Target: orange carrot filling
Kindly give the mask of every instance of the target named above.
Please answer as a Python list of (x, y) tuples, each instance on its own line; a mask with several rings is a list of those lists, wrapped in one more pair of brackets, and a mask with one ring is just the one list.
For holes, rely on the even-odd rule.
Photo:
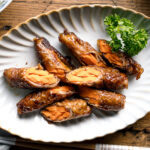
[(80, 83), (87, 82), (93, 82), (97, 80), (97, 76), (98, 78), (101, 74), (101, 73), (100, 71), (95, 69), (96, 68), (80, 68), (82, 69), (78, 69), (74, 71), (69, 74), (68, 73), (67, 79), (71, 82), (82, 82)]
[(109, 45), (106, 41), (107, 40), (98, 40), (97, 43), (98, 47), (99, 47), (101, 52), (106, 53), (111, 53), (111, 47)]
[(85, 62), (89, 65), (97, 65), (98, 67), (99, 63), (95, 57), (91, 54), (85, 54), (87, 55), (82, 55), (83, 58)]
[(51, 107), (47, 107), (46, 110), (44, 110), (41, 112), (45, 117), (46, 118), (49, 120), (54, 121), (60, 121), (65, 120), (71, 116), (70, 112), (64, 107), (62, 106), (49, 106)]
[(111, 63), (117, 64), (118, 66), (122, 66), (123, 64), (123, 63), (119, 57), (115, 54), (111, 53), (107, 53), (109, 54), (105, 54), (105, 56), (109, 61)]
[(31, 68), (27, 70), (26, 73), (25, 77), (29, 80), (35, 83), (44, 85), (47, 84), (53, 84), (57, 82), (57, 78), (52, 74), (48, 73), (48, 71), (40, 70), (36, 70), (35, 68)]
[(51, 91), (54, 93), (59, 93), (60, 91), (63, 92), (68, 92), (73, 90), (73, 88), (68, 86), (64, 86), (60, 87), (57, 87), (52, 89)]
[(123, 63), (119, 57), (114, 53), (111, 51), (111, 48), (108, 43), (104, 40), (99, 40), (98, 39), (97, 44), (100, 49), (100, 51), (104, 53), (104, 55), (109, 61), (111, 63), (117, 64), (118, 66), (122, 66), (123, 64)]

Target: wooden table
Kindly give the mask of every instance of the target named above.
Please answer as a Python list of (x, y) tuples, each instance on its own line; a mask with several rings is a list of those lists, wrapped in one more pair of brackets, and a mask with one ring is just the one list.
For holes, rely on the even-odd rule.
[[(8, 31), (11, 27), (15, 27), (17, 24), (22, 22), (29, 18), (48, 11), (53, 9), (57, 9), (57, 8), (70, 6), (76, 4), (74, 5), (87, 4), (109, 4), (118, 6), (122, 6), (136, 10), (141, 12), (149, 16), (150, 16), (150, 1), (148, 0), (15, 0), (1, 13), (0, 14), (0, 35), (2, 35)], [(118, 144), (123, 145), (145, 146), (150, 146), (150, 113), (148, 113), (145, 117), (141, 119), (134, 124), (130, 126), (123, 130), (117, 132), (113, 134), (108, 135), (104, 137), (88, 141), (78, 143), (74, 143), (66, 145), (64, 146), (78, 147), (88, 149), (94, 149), (96, 143)], [(21, 140), (18, 140), (18, 145), (21, 145)], [(61, 145), (61, 148), (63, 144), (58, 144), (57, 146)], [(33, 145), (29, 142), (30, 144), (27, 145)]]

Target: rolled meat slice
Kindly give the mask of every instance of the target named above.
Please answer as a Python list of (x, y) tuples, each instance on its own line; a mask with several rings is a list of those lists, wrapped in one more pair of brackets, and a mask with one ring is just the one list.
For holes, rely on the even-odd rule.
[(109, 45), (106, 40), (98, 40), (97, 43), (98, 47), (100, 51), (104, 57), (112, 66), (124, 71), (129, 75), (135, 75), (137, 80), (138, 79), (139, 79), (144, 70), (141, 66), (141, 65), (137, 63), (134, 59), (128, 56), (124, 53), (120, 51), (118, 52), (113, 52), (111, 51), (111, 47)]
[(66, 29), (63, 34), (62, 32), (59, 36), (59, 40), (69, 48), (73, 54), (79, 61), (82, 65), (90, 65), (103, 66), (104, 68), (105, 64), (105, 63), (103, 59), (100, 55), (99, 52), (94, 49), (89, 43), (82, 40), (77, 37), (73, 32), (68, 32)]
[(31, 89), (38, 88), (51, 88), (57, 86), (57, 85), (59, 82), (60, 81), (58, 77), (53, 74), (50, 73), (42, 68), (41, 65), (39, 65), (35, 67), (25, 68), (13, 68), (5, 69), (4, 72), (4, 76), (8, 82), (12, 87), (23, 88), (27, 88)]
[(52, 73), (59, 77), (63, 82), (64, 80), (65, 74), (71, 70), (72, 68), (68, 61), (52, 46), (50, 44), (46, 39), (41, 37), (42, 38), (38, 38), (34, 39), (36, 50), (38, 54), (40, 59), (46, 70), (48, 70), (48, 72)]
[(20, 114), (22, 114), (34, 111), (35, 110), (39, 109), (49, 104), (53, 104), (52, 103), (65, 98), (70, 96), (74, 94), (75, 92), (74, 88), (70, 86), (58, 86), (56, 87), (51, 89), (41, 90), (43, 91), (38, 91), (31, 93), (21, 100), (19, 101), (17, 105), (19, 115)]
[(93, 106), (99, 109), (107, 111), (118, 111), (124, 108), (125, 104), (125, 99), (127, 98), (123, 95), (115, 92), (113, 92), (102, 90), (98, 90), (86, 87), (81, 87), (83, 88), (79, 88), (79, 94), (83, 99), (87, 100), (88, 104)]
[(91, 113), (91, 109), (87, 104), (85, 100), (79, 99), (74, 99), (70, 100), (68, 99), (63, 100), (65, 101), (59, 102), (58, 102), (52, 105), (45, 108), (41, 111), (42, 116), (48, 121), (53, 122), (61, 122), (69, 120), (78, 118), (82, 117), (87, 116)]
[(105, 88), (113, 90), (117, 90), (127, 88), (128, 86), (128, 79), (126, 75), (120, 72), (116, 69), (111, 68), (109, 67), (105, 67), (89, 66), (86, 66), (73, 70), (66, 74), (66, 80), (68, 83), (77, 85), (82, 86), (91, 86), (99, 88)]

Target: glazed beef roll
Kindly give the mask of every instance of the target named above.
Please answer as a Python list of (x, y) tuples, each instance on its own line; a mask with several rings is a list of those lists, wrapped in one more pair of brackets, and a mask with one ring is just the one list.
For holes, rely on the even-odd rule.
[(98, 40), (97, 43), (99, 49), (105, 59), (114, 67), (119, 69), (123, 71), (129, 75), (135, 75), (137, 80), (138, 79), (139, 79), (144, 70), (141, 66), (141, 65), (137, 63), (134, 59), (128, 56), (124, 53), (120, 51), (118, 52), (113, 52), (111, 51), (111, 47), (109, 45), (106, 40)]
[(39, 109), (49, 104), (53, 104), (52, 103), (65, 98), (70, 96), (74, 94), (75, 93), (75, 89), (73, 87), (69, 86), (57, 86), (57, 87), (50, 89), (43, 90), (39, 91), (34, 91), (36, 92), (31, 93), (21, 100), (19, 101), (17, 105), (19, 115), (20, 114), (22, 114), (34, 111), (35, 110)]
[(102, 66), (102, 67), (106, 66), (104, 61), (102, 57), (101, 57), (99, 52), (94, 49), (89, 43), (82, 40), (77, 37), (73, 32), (68, 32), (66, 29), (63, 34), (62, 32), (59, 36), (59, 40), (69, 48), (72, 53), (78, 60), (82, 65), (91, 65)]
[(116, 69), (111, 68), (109, 67), (105, 67), (89, 66), (86, 66), (73, 70), (66, 74), (66, 80), (69, 84), (73, 84), (81, 86), (91, 86), (99, 88), (104, 88), (108, 89), (115, 90), (123, 89), (128, 87), (128, 79), (126, 75), (120, 72)]
[(93, 106), (99, 109), (107, 111), (118, 111), (124, 108), (125, 104), (125, 101), (126, 97), (124, 95), (114, 92), (103, 90), (99, 90), (86, 87), (83, 87), (79, 88), (79, 97), (80, 95), (83, 99), (87, 100), (88, 104)]
[(52, 46), (50, 44), (45, 38), (38, 38), (34, 39), (36, 50), (41, 61), (41, 62), (45, 68), (50, 73), (52, 73), (59, 77), (63, 82), (65, 78), (65, 74), (71, 70), (72, 68), (72, 67), (68, 61)]
[(74, 119), (82, 117), (87, 116), (91, 113), (91, 109), (90, 106), (88, 106), (85, 100), (79, 99), (74, 99), (68, 100), (70, 99), (66, 99), (61, 102), (54, 103), (53, 105), (49, 106), (48, 106), (41, 111), (42, 116), (48, 121), (51, 122), (61, 122)]
[(51, 88), (57, 86), (60, 80), (58, 77), (53, 74), (50, 73), (42, 68), (41, 65), (39, 65), (35, 67), (25, 68), (13, 68), (5, 69), (4, 72), (4, 76), (8, 82), (12, 87), (23, 88), (27, 88), (31, 89), (38, 88)]

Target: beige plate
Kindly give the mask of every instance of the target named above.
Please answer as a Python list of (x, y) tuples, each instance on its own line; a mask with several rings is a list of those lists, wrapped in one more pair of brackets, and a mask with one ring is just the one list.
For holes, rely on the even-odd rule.
[[(59, 125), (49, 124), (39, 115), (39, 112), (35, 112), (24, 116), (20, 118), (17, 113), (16, 103), (30, 91), (12, 88), (5, 82), (3, 75), (3, 70), (10, 67), (24, 67), (36, 65), (38, 62), (34, 48), (33, 39), (37, 36), (42, 36), (48, 39), (52, 45), (65, 55), (73, 56), (69, 52), (58, 40), (58, 36), (65, 28), (76, 33), (82, 39), (89, 42), (93, 47), (97, 49), (96, 42), (98, 38), (109, 39), (109, 37), (105, 31), (103, 21), (106, 16), (115, 13), (132, 20), (138, 28), (143, 27), (150, 33), (150, 19), (144, 15), (135, 11), (119, 7), (97, 5), (75, 6), (69, 8), (65, 8), (49, 12), (30, 19), (23, 23), (22, 23), (0, 38), (0, 93), (1, 97), (0, 102), (0, 127), (10, 132), (11, 133), (19, 136), (25, 138), (47, 142), (66, 142), (81, 141), (98, 137), (114, 132), (127, 126), (133, 123), (146, 114), (150, 109), (150, 68), (149, 70), (150, 62), (150, 51), (147, 50), (150, 48), (149, 42), (145, 49), (137, 56), (135, 58), (143, 67), (145, 70), (141, 78), (137, 81), (134, 79), (130, 79), (129, 89), (121, 92), (127, 96), (125, 109), (117, 113), (104, 112), (100, 111), (96, 111), (89, 117), (67, 122)], [(77, 64), (75, 60), (73, 64)]]

